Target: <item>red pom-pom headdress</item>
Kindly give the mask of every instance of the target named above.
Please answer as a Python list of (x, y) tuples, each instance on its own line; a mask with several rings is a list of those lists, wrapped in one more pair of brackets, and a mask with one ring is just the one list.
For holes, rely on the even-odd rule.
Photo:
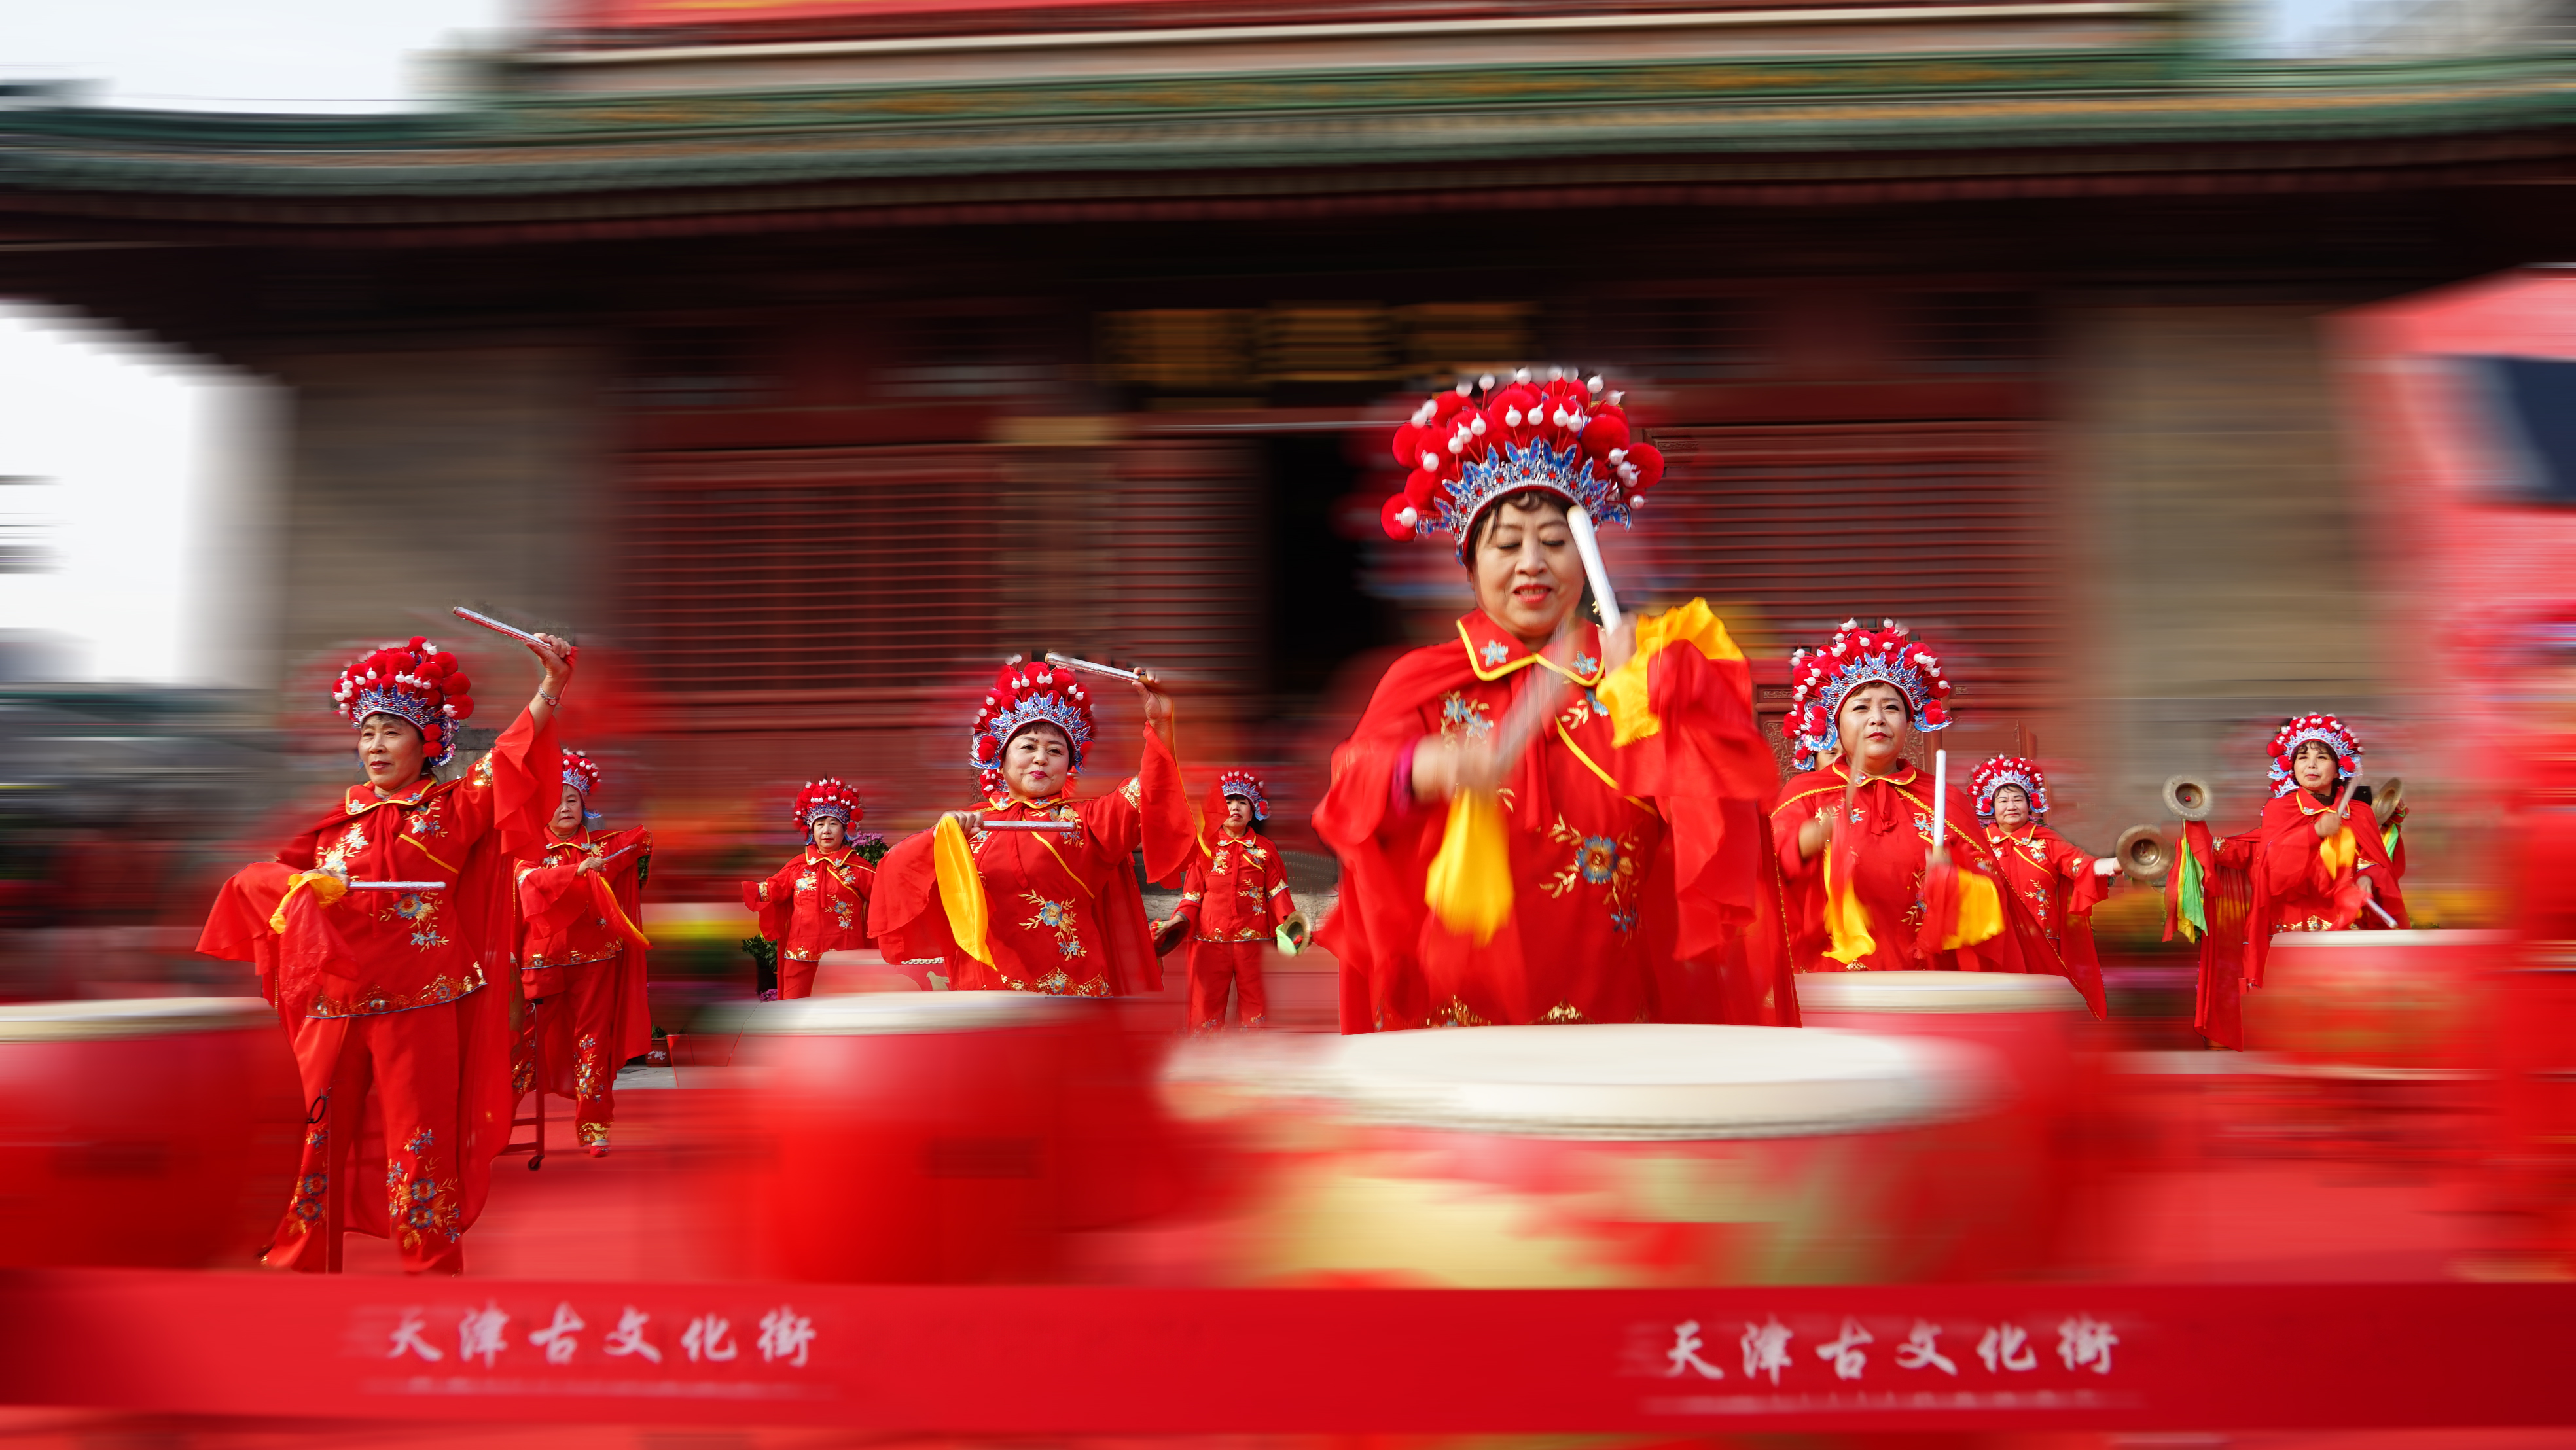
[(1492, 501), (1537, 488), (1583, 508), (1597, 521), (1616, 520), (1625, 526), (1664, 472), (1664, 458), (1654, 446), (1634, 439), (1618, 392), (1605, 393), (1600, 376), (1577, 382), (1557, 369), (1542, 383), (1524, 368), (1499, 388), (1491, 375), (1429, 399), (1393, 434), (1393, 455), (1409, 472), (1404, 492), (1386, 500), (1380, 520), (1390, 537), (1401, 540), (1451, 534), (1462, 558), (1474, 520)]
[(1218, 778), (1219, 798), (1239, 798), (1250, 802), (1255, 822), (1266, 821), (1271, 809), (1263, 782), (1252, 772), (1238, 769), (1221, 772)]
[(1094, 729), (1091, 701), (1072, 670), (1013, 657), (998, 674), (974, 720), (970, 742), (970, 762), (979, 769), (982, 790), (989, 798), (1004, 790), (1000, 770), (1003, 753), (1013, 737), (1032, 725), (1051, 722), (1066, 734), (1075, 771), (1079, 770)]
[(1981, 820), (1992, 820), (1995, 815), (1993, 798), (1997, 789), (2008, 785), (2020, 787), (2024, 791), (2032, 816), (2044, 817), (2049, 809), (2045, 776), (2033, 762), (2020, 757), (1996, 756), (1983, 763), (1972, 777), (1971, 789), (1976, 811)]
[(561, 751), (562, 761), (561, 779), (564, 784), (574, 786), (586, 799), (594, 794), (601, 779), (601, 773), (597, 763), (581, 751), (567, 747)]
[(835, 778), (827, 778), (807, 783), (795, 798), (793, 820), (800, 831), (810, 832), (812, 820), (819, 817), (831, 817), (840, 821), (845, 828), (855, 825), (863, 816), (863, 808), (855, 791), (845, 783)]
[(1846, 619), (1826, 649), (1793, 651), (1791, 656), (1792, 702), (1784, 727), (1796, 751), (1795, 764), (1799, 770), (1815, 770), (1820, 753), (1839, 745), (1838, 713), (1851, 691), (1872, 683), (1890, 684), (1906, 697), (1912, 729), (1929, 732), (1945, 729), (1951, 721), (1945, 703), (1953, 688), (1942, 674), (1934, 646), (1889, 619), (1877, 630), (1865, 629)]
[(2326, 744), (2337, 759), (2337, 785), (2359, 771), (2364, 751), (2356, 734), (2339, 719), (2319, 712), (2296, 717), (2285, 723), (2272, 742), (2269, 773), (2273, 797), (2285, 796), (2298, 788), (2289, 766), (2299, 746), (2311, 740)]
[(406, 645), (387, 645), (346, 666), (333, 690), (334, 708), (355, 726), (378, 713), (405, 719), (421, 730), (430, 764), (443, 766), (454, 757), (458, 725), (474, 713), (469, 682), (454, 655), (434, 649), (424, 638), (414, 637)]

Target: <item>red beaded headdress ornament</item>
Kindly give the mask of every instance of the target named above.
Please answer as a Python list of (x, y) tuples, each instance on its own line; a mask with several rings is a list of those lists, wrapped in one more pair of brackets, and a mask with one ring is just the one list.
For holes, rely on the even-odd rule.
[(2337, 784), (2358, 772), (2364, 752), (2356, 734), (2337, 718), (2319, 712), (2295, 717), (2284, 724), (2271, 743), (2269, 775), (2273, 797), (2285, 796), (2298, 788), (2289, 766), (2299, 746), (2311, 740), (2326, 744), (2337, 760)]
[(601, 779), (601, 773), (597, 763), (581, 751), (567, 747), (562, 750), (562, 765), (561, 778), (563, 783), (575, 787), (586, 799), (594, 794)]
[(1052, 723), (1066, 734), (1074, 768), (1078, 773), (1094, 729), (1091, 701), (1072, 670), (1013, 656), (997, 676), (973, 722), (969, 761), (979, 769), (981, 788), (988, 798), (1004, 791), (1000, 769), (1003, 753), (1014, 736), (1036, 723)]
[(1950, 721), (1945, 702), (1953, 687), (1942, 676), (1934, 646), (1889, 619), (1877, 630), (1861, 629), (1855, 620), (1846, 620), (1824, 650), (1794, 650), (1790, 658), (1792, 686), (1791, 708), (1783, 727), (1796, 750), (1795, 763), (1799, 770), (1814, 770), (1820, 753), (1839, 744), (1837, 719), (1842, 703), (1853, 690), (1872, 683), (1890, 684), (1906, 697), (1912, 729), (1929, 732), (1946, 729)]
[(1393, 453), (1409, 473), (1404, 492), (1385, 500), (1380, 521), (1391, 538), (1403, 540), (1451, 534), (1462, 558), (1474, 520), (1493, 501), (1535, 488), (1582, 507), (1598, 522), (1615, 520), (1624, 525), (1664, 473), (1664, 458), (1654, 446), (1634, 439), (1618, 392), (1604, 393), (1600, 376), (1579, 383), (1558, 369), (1540, 383), (1524, 368), (1499, 388), (1489, 374), (1473, 387), (1466, 381), (1424, 403), (1393, 435)]
[(458, 724), (473, 714), (470, 683), (452, 654), (436, 650), (424, 638), (414, 637), (405, 645), (387, 645), (346, 666), (333, 690), (334, 709), (357, 726), (376, 713), (405, 719), (420, 729), (431, 765), (444, 765), (454, 757)]
[(2018, 786), (2023, 790), (2033, 817), (2044, 817), (2049, 809), (2045, 776), (2033, 762), (2019, 757), (1997, 756), (1989, 759), (1979, 767), (1972, 778), (1971, 789), (1976, 811), (1981, 820), (1993, 820), (1995, 813), (1993, 798), (1996, 791), (2006, 785)]
[(864, 813), (856, 791), (837, 778), (825, 778), (807, 783), (795, 798), (793, 820), (798, 829), (810, 833), (812, 819), (828, 816), (839, 820), (845, 828), (856, 824)]
[(1250, 802), (1255, 822), (1265, 822), (1271, 810), (1263, 783), (1253, 772), (1245, 770), (1230, 770), (1219, 773), (1218, 787), (1220, 798), (1239, 798)]

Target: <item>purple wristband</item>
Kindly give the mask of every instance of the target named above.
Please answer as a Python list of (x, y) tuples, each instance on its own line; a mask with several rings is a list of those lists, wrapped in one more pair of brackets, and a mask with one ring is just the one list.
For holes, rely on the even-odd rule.
[(1418, 736), (1400, 748), (1391, 778), (1389, 807), (1391, 818), (1402, 818), (1412, 813), (1415, 803), (1411, 781), (1413, 761), (1421, 740)]

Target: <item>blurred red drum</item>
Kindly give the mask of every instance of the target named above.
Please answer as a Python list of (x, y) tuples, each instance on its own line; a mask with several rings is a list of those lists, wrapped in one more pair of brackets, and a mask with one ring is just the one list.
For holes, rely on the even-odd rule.
[(278, 1185), (293, 1177), (304, 1119), (294, 1064), (272, 1008), (256, 997), (187, 997), (0, 1004), (0, 1265), (249, 1266), (279, 1209)]
[(2088, 1163), (2086, 1123), (2100, 1108), (2103, 1080), (2091, 1013), (2078, 990), (2061, 975), (1940, 971), (1808, 973), (1796, 977), (1802, 1020), (1810, 1027), (1936, 1038), (1976, 1044), (1997, 1054), (2017, 1091), (1995, 1126), (2030, 1140), (1996, 1156), (2001, 1169), (2025, 1174), (1976, 1184), (1976, 1193), (1998, 1211), (1992, 1224), (2004, 1232), (1964, 1257), (1957, 1271), (1973, 1278), (2038, 1269), (2058, 1247), (2068, 1212)]
[(1321, 1041), (1265, 1095), (1260, 1073), (1231, 1070), (1223, 1060), (1234, 1039), (1211, 1039), (1174, 1058), (1166, 1089), (1200, 1123), (1227, 1127), (1242, 1185), (1231, 1225), (1207, 1238), (1214, 1279), (1269, 1286), (1643, 1287), (1900, 1281), (1940, 1276), (1975, 1230), (1968, 1196), (1943, 1186), (1950, 1175), (1990, 1176), (1998, 1139), (1979, 1129), (2008, 1090), (1993, 1054), (1945, 1042), (1760, 1027), (1640, 1024), (1506, 1027), (1384, 1033)]
[(2420, 929), (2277, 933), (2272, 937), (2263, 986), (2243, 995), (2245, 1047), (2307, 1065), (2411, 1072), (2468, 1070), (2492, 1066), (2493, 1045), (2483, 1029), (2483, 1001), (2497, 972), (2513, 963), (2514, 939), (2504, 931)]
[(773, 1277), (814, 1281), (944, 1283), (1043, 1281), (1061, 1271), (1071, 1233), (1133, 1222), (1166, 1208), (1176, 1192), (1167, 1134), (1141, 1061), (1108, 1002), (1009, 992), (882, 992), (757, 1004), (735, 1017), (743, 1035), (735, 1064), (748, 1069), (734, 1117), (761, 1142), (748, 1167), (755, 1266)]

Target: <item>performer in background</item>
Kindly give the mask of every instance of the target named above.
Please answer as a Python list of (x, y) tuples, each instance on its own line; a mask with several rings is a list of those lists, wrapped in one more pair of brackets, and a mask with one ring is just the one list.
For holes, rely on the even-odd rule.
[(866, 949), (875, 943), (868, 929), (869, 904), (877, 876), (848, 841), (849, 831), (864, 815), (855, 791), (835, 777), (807, 783), (795, 799), (792, 819), (807, 838), (807, 846), (765, 881), (742, 883), (744, 905), (758, 915), (760, 934), (777, 945), (777, 1000), (809, 997), (823, 952)]
[(1190, 863), (1177, 915), (1156, 927), (1157, 935), (1176, 929), (1188, 932), (1189, 1019), (1192, 1030), (1217, 1030), (1225, 1025), (1229, 987), (1234, 991), (1236, 1023), (1245, 1029), (1265, 1026), (1267, 1005), (1262, 972), (1262, 954), (1283, 928), (1301, 939), (1306, 927), (1292, 900), (1281, 852), (1255, 825), (1268, 819), (1270, 807), (1262, 781), (1248, 770), (1220, 772), (1210, 817), (1213, 840), (1201, 839)]
[(1824, 649), (1792, 653), (1792, 705), (1786, 723), (1802, 772), (1787, 784), (1771, 817), (1779, 862), (1788, 881), (1793, 961), (1803, 971), (1951, 969), (2066, 974), (2099, 1017), (2105, 1011), (2098, 968), (2063, 963), (2023, 898), (2009, 891), (1983, 833), (1971, 828), (1970, 802), (1954, 785), (1936, 810), (1930, 776), (1903, 757), (1911, 734), (1948, 728), (1951, 687), (1932, 644), (1889, 620), (1874, 631), (1848, 619)]
[(1409, 652), (1390, 665), (1352, 736), (1334, 752), (1331, 784), (1313, 822), (1344, 866), (1339, 906), (1317, 936), (1341, 961), (1343, 1031), (1543, 1022), (1719, 1021), (1796, 1024), (1796, 1001), (1783, 970), (1777, 896), (1761, 815), (1778, 770), (1753, 718), (1748, 665), (1701, 601), (1605, 634), (1582, 610), (1587, 586), (1570, 511), (1625, 524), (1663, 472), (1660, 454), (1634, 438), (1618, 395), (1561, 375), (1539, 383), (1524, 370), (1500, 388), (1489, 378), (1432, 399), (1395, 433), (1394, 453), (1413, 472), (1381, 513), (1393, 538), (1451, 538), (1478, 600), (1450, 641)]
[[(332, 701), (357, 729), (361, 783), (266, 862), (237, 872), (219, 895), (197, 948), (212, 957), (253, 962), (290, 1035), (311, 1107), (298, 1180), (264, 1261), (272, 1267), (324, 1271), (344, 1227), (392, 1238), (408, 1272), (463, 1272), (462, 1238), (484, 1205), (491, 1161), (506, 1140), (512, 1107), (508, 995), (484, 986), (510, 980), (515, 944), (509, 866), (515, 853), (537, 850), (559, 793), (560, 763), (552, 710), (572, 675), (572, 647), (544, 634), (528, 646), (544, 671), (535, 697), (464, 778), (440, 782), (431, 771), (455, 757), (458, 730), (475, 708), (458, 661), (419, 638), (367, 654), (342, 673)], [(369, 890), (364, 882), (441, 882), (435, 889)]]
[[(587, 808), (601, 781), (598, 765), (581, 752), (567, 749), (562, 753), (562, 792), (542, 849), (518, 857), (516, 880), (521, 925), (521, 989), (529, 1005), (521, 1035), (528, 1050), (513, 1085), (521, 1093), (533, 1086), (574, 1100), (578, 1138), (593, 1156), (607, 1156), (617, 1071), (627, 1061), (650, 1050), (652, 1030), (646, 991), (648, 941), (640, 926), (640, 890), (649, 870), (651, 834), (639, 827), (594, 836), (587, 823), (600, 818)], [(541, 1064), (545, 1081), (533, 1078)]]
[(2044, 824), (2050, 798), (2045, 776), (2033, 762), (2019, 757), (1995, 756), (1979, 766), (1971, 782), (1971, 795), (2008, 889), (2028, 905), (2052, 947), (2073, 973), (2100, 970), (2090, 922), (2092, 912), (2108, 895), (2120, 866), (2114, 858), (2088, 856)]
[[(970, 759), (986, 800), (978, 809), (948, 813), (935, 829), (900, 842), (884, 857), (870, 922), (890, 962), (944, 959), (952, 988), (1101, 996), (1160, 990), (1161, 977), (1132, 859), (1141, 848), (1148, 879), (1165, 880), (1182, 872), (1193, 846), (1193, 826), (1171, 741), (1171, 698), (1142, 671), (1133, 683), (1145, 715), (1140, 773), (1106, 794), (1077, 798), (1073, 791), (1095, 727), (1092, 698), (1072, 669), (1014, 658), (997, 674), (970, 729)], [(1062, 828), (1010, 829), (1022, 821)]]
[(2168, 881), (2168, 933), (2199, 939), (2201, 975), (2195, 1021), (2203, 1035), (2220, 1047), (2242, 1048), (2241, 991), (2262, 985), (2271, 937), (2277, 932), (2402, 928), (2409, 922), (2397, 870), (2370, 810), (2354, 804), (2349, 791), (2357, 784), (2363, 753), (2357, 734), (2334, 716), (2313, 713), (2286, 720), (2270, 745), (2270, 796), (2260, 822), (2250, 831), (2216, 841), (2204, 823), (2186, 824), (2183, 858)]

